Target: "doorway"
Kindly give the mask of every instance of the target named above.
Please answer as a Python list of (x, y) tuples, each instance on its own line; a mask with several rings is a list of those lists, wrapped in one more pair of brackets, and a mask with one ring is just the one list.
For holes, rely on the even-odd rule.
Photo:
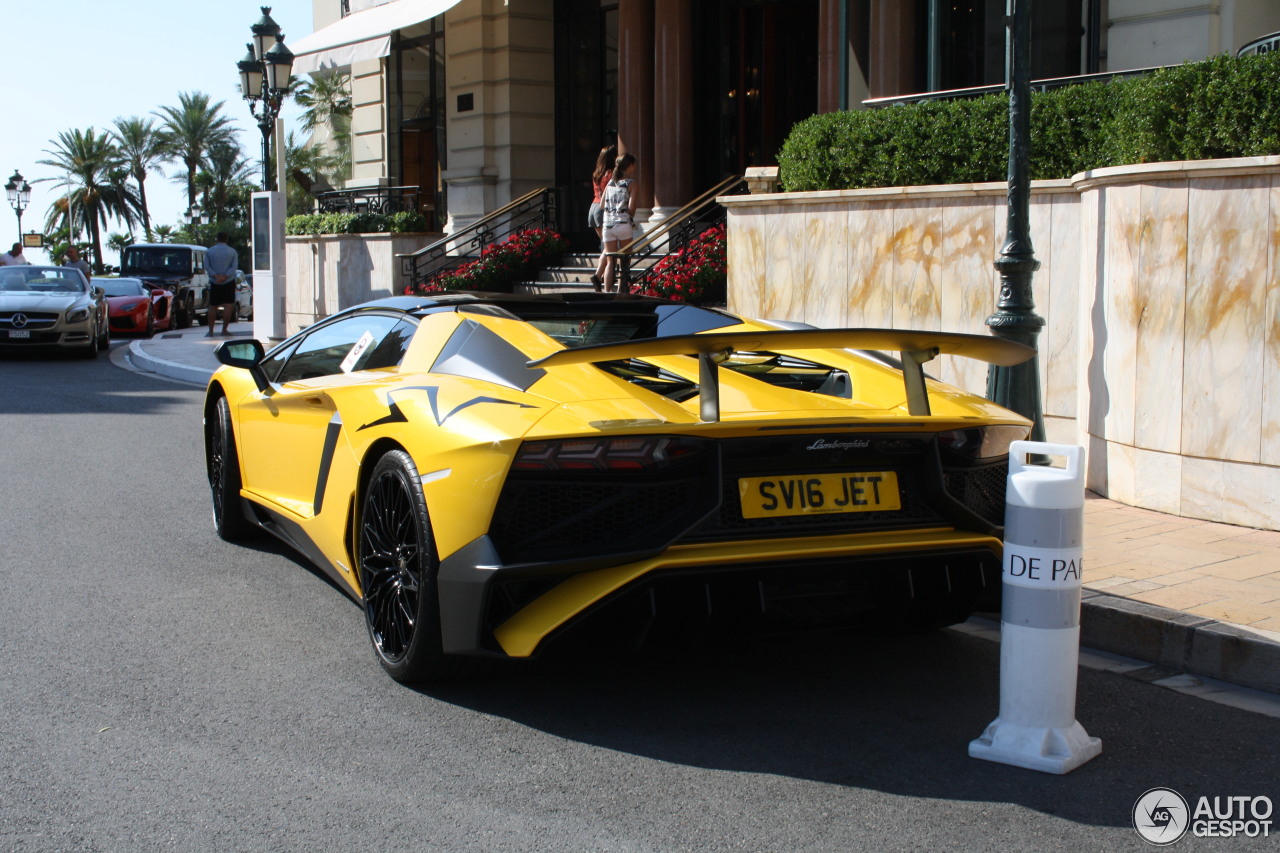
[(442, 185), (433, 129), (402, 127), (400, 139), (402, 162), (402, 185), (409, 187), (418, 186), (417, 209), (427, 220), (427, 231), (440, 231), (435, 201), (442, 190)]
[(389, 115), (399, 133), (389, 134), (390, 177), (401, 187), (418, 187), (417, 209), (427, 220), (427, 231), (441, 231), (448, 210), (442, 174), (447, 165), (445, 158), (446, 127), (443, 19), (438, 16), (419, 26), (421, 34), (412, 37), (398, 36), (392, 52), (394, 63), (394, 95)]
[(778, 152), (796, 122), (813, 115), (817, 109), (819, 0), (722, 0), (695, 6), (694, 44), (714, 45), (714, 49), (699, 52), (695, 59), (695, 187), (699, 192), (731, 174), (742, 175), (747, 167), (776, 165)]
[(559, 216), (561, 233), (570, 241), (571, 251), (586, 253), (599, 251), (599, 238), (586, 222), (593, 194), (591, 178), (600, 148), (616, 143), (618, 122), (618, 16), (616, 4), (604, 5), (598, 0), (556, 0), (556, 184), (559, 189)]

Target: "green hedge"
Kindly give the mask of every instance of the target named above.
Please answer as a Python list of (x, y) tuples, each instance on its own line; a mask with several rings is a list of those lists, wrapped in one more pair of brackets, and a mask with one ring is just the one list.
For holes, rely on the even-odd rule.
[[(1077, 85), (1032, 95), (1032, 178), (1067, 178), (1085, 170), (1124, 164), (1280, 154), (1280, 56), (1279, 52), (1237, 59), (1224, 55), (1155, 72), (1146, 76)], [(794, 191), (980, 182), (1006, 179), (1008, 96), (1002, 93), (965, 100), (937, 101), (883, 108), (816, 115), (796, 124), (778, 156), (782, 189)]]
[(291, 216), (286, 219), (286, 233), (293, 236), (331, 234), (422, 232), (426, 230), (427, 224), (425, 217), (417, 212), (404, 211), (388, 214), (315, 213)]

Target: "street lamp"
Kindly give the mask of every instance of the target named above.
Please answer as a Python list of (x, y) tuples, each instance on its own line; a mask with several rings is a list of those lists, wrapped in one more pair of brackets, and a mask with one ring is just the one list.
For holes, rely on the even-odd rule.
[(21, 220), (23, 210), (29, 205), (31, 193), (31, 186), (16, 169), (15, 172), (5, 187), (8, 199), (17, 216), (19, 240), (21, 242)]
[(196, 231), (196, 227), (204, 223), (208, 219), (203, 214), (202, 210), (198, 204), (193, 204), (182, 216), (189, 238), (194, 242), (199, 242), (199, 236)]
[[(1031, 279), (1041, 263), (1035, 258), (1030, 232), (1029, 213), (1030, 187), (1030, 124), (1031, 102), (1029, 67), (1031, 18), (1030, 0), (1006, 0), (1007, 59), (1006, 84), (1009, 94), (1009, 132), (1008, 195), (1005, 242), (995, 265), (1000, 277), (1000, 291), (996, 312), (985, 320), (993, 336), (1026, 344), (1034, 348), (1045, 320), (1035, 313)], [(988, 377), (987, 398), (1030, 419), (1033, 423), (1030, 439), (1044, 441), (1044, 428), (1037, 354), (1029, 360), (1013, 367), (991, 366)]]
[(247, 54), (238, 64), (242, 94), (249, 103), (252, 116), (257, 120), (262, 136), (263, 190), (273, 190), (270, 165), (270, 137), (288, 87), (294, 56), (283, 43), (284, 36), (276, 23), (270, 16), (271, 7), (260, 7), (263, 14), (261, 19), (250, 27), (254, 38), (247, 46)]

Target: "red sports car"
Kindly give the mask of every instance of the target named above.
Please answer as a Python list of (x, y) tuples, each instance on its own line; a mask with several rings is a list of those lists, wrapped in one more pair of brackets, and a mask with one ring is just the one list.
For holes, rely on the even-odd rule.
[(157, 330), (172, 328), (172, 308), (174, 296), (172, 292), (161, 288), (150, 288), (138, 278), (96, 278), (92, 280), (93, 285), (104, 288), (109, 309), (109, 324), (112, 332), (137, 333), (149, 337)]

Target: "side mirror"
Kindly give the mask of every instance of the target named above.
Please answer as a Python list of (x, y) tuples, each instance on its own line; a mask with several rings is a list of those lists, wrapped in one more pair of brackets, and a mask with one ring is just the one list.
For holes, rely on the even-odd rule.
[(260, 393), (267, 393), (270, 386), (260, 365), (265, 353), (262, 344), (255, 339), (234, 339), (220, 344), (214, 350), (215, 356), (220, 363), (233, 367), (248, 370), (253, 378)]
[(92, 288), (92, 294), (95, 299), (100, 299), (105, 297), (105, 290), (100, 286), (96, 286)]

